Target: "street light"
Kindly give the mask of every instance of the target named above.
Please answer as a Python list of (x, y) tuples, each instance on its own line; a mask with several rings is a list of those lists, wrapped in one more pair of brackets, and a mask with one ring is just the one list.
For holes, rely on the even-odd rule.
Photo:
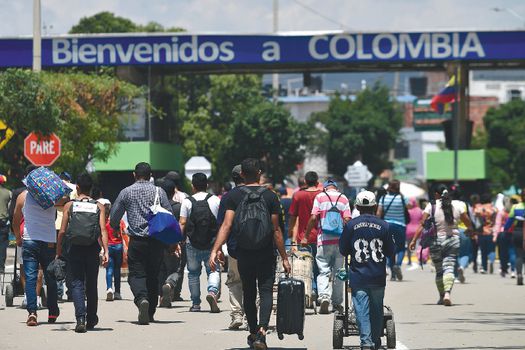
[(510, 8), (495, 7), (491, 9), (495, 12), (506, 12), (510, 14), (515, 17), (521, 21), (522, 21), (522, 24), (525, 28), (525, 17), (517, 13), (517, 12)]

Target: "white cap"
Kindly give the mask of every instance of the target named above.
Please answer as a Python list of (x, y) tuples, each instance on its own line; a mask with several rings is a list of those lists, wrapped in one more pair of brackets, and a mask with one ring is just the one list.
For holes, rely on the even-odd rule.
[(376, 205), (376, 199), (375, 194), (369, 191), (364, 191), (362, 192), (361, 192), (357, 195), (355, 204), (356, 206), (365, 207), (371, 207)]

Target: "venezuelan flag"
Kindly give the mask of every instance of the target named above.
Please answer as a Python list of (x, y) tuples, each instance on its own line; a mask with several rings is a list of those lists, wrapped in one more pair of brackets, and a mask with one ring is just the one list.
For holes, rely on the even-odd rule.
[[(431, 102), (431, 106), (433, 110), (440, 114), (444, 114), (446, 104), (454, 102), (456, 98), (457, 89), (456, 88), (456, 78), (454, 74), (451, 78), (446, 85), (444, 89), (443, 89), (436, 95), (432, 98)], [(459, 79), (458, 82), (459, 84)]]

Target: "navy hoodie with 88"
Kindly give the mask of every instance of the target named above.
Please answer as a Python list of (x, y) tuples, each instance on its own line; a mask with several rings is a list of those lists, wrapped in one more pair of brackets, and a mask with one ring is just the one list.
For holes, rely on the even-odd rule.
[(339, 245), (340, 253), (344, 256), (349, 256), (349, 272), (348, 274), (350, 287), (354, 289), (376, 287), (384, 287), (386, 284), (386, 257), (392, 257), (395, 251), (395, 246), (392, 235), (389, 234), (388, 225), (385, 221), (373, 215), (364, 214), (347, 223), (340, 238)]

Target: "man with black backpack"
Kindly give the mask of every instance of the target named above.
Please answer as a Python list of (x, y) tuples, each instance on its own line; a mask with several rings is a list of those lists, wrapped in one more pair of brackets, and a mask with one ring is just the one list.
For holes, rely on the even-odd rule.
[[(68, 202), (64, 207), (64, 213), (57, 243), (57, 257), (65, 256), (68, 261), (68, 271), (71, 281), (73, 299), (77, 324), (74, 332), (83, 333), (94, 328), (98, 322), (97, 309), (98, 304), (97, 281), (98, 283), (100, 240), (104, 251), (103, 263), (105, 267), (109, 261), (108, 252), (108, 238), (106, 228), (105, 210), (103, 205), (89, 197), (94, 183), (88, 174), (81, 174), (77, 181), (77, 190), (78, 196), (76, 200)], [(62, 244), (65, 235), (68, 243), (67, 252), (63, 250)], [(85, 299), (87, 297), (87, 310)]]
[(181, 208), (180, 219), (180, 223), (182, 231), (188, 239), (186, 243), (186, 251), (188, 275), (188, 281), (192, 303), (190, 308), (190, 312), (197, 312), (201, 311), (200, 286), (200, 276), (202, 268), (202, 264), (204, 263), (208, 278), (207, 295), (206, 300), (210, 305), (211, 313), (216, 313), (220, 312), (217, 302), (217, 298), (220, 286), (220, 272), (211, 270), (208, 261), (210, 256), (210, 252), (217, 235), (217, 216), (220, 203), (220, 199), (217, 196), (207, 193), (208, 181), (207, 176), (202, 173), (195, 173), (192, 178), (193, 195), (183, 200)]
[[(216, 260), (220, 253), (221, 247), (228, 239), (230, 231), (237, 245), (235, 250), (243, 289), (243, 304), (249, 327), (248, 345), (258, 350), (266, 350), (266, 334), (271, 314), (273, 302), (273, 285), (275, 278), (276, 257), (274, 248), (277, 248), (282, 259), (285, 272), (290, 273), (291, 267), (285, 250), (282, 233), (279, 225), (280, 203), (276, 194), (265, 187), (259, 185), (261, 170), (259, 159), (244, 159), (241, 165), (241, 175), (246, 185), (237, 187), (230, 191), (225, 204), (226, 208), (225, 218), (211, 252), (209, 264), (213, 271), (217, 266)], [(257, 289), (260, 297), (259, 320), (257, 316)]]

